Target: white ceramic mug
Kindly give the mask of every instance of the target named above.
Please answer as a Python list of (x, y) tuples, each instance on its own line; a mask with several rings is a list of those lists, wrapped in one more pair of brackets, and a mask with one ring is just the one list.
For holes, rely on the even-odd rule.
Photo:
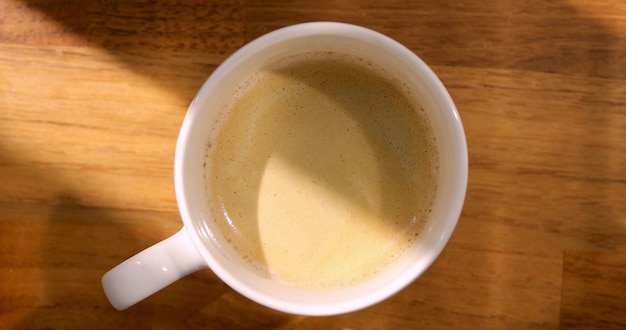
[[(461, 212), (466, 190), (468, 171), (467, 148), (462, 123), (452, 100), (442, 83), (423, 61), (399, 43), (375, 31), (349, 24), (326, 22), (316, 22), (290, 26), (267, 34), (249, 43), (235, 53), (216, 69), (200, 90), (190, 106), (183, 123), (176, 147), (175, 164), (175, 190), (183, 225), (179, 232), (143, 251), (114, 268), (102, 277), (105, 294), (116, 309), (123, 310), (192, 272), (208, 268), (232, 288), (253, 301), (280, 311), (304, 315), (331, 315), (354, 311), (382, 301), (407, 286), (428, 268), (445, 246), (455, 227)], [(351, 53), (366, 58), (402, 75), (404, 80), (420, 99), (431, 120), (438, 143), (440, 163), (437, 197), (432, 208), (432, 220), (419, 241), (413, 249), (384, 272), (371, 280), (345, 288), (329, 290), (312, 290), (287, 286), (263, 277), (249, 270), (245, 265), (223, 253), (220, 242), (213, 241), (210, 217), (204, 198), (203, 163), (205, 148), (209, 138), (207, 133), (218, 109), (222, 108), (239, 83), (251, 72), (279, 58), (303, 52), (318, 50), (332, 50)]]

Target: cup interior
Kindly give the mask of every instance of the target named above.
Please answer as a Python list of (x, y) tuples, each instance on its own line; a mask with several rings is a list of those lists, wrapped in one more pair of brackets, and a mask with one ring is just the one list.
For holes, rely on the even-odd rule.
[[(277, 30), (249, 43), (226, 60), (204, 84), (191, 104), (182, 126), (176, 150), (175, 177), (176, 193), (182, 219), (196, 246), (211, 268), (224, 282), (243, 295), (266, 306), (289, 313), (307, 315), (328, 315), (344, 313), (363, 308), (385, 299), (403, 288), (424, 272), (440, 253), (453, 231), (461, 211), (467, 184), (467, 149), (462, 125), (454, 104), (441, 82), (435, 75), (415, 54), (390, 38), (368, 29), (341, 23), (318, 22), (301, 24)], [(432, 208), (432, 218), (421, 240), (397, 262), (384, 272), (369, 281), (345, 288), (325, 291), (290, 287), (260, 276), (231, 256), (230, 252), (210, 224), (211, 213), (206, 202), (207, 195), (203, 178), (203, 166), (206, 145), (216, 136), (218, 127), (214, 127), (231, 96), (242, 81), (252, 72), (281, 58), (304, 52), (329, 50), (353, 54), (377, 63), (392, 71), (416, 93), (431, 120), (439, 151), (439, 178), (437, 196)]]

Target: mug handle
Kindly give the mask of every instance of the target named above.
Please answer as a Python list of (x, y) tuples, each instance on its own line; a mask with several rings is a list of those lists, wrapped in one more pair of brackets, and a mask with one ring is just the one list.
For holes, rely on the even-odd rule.
[(168, 238), (146, 249), (125, 261), (109, 271), (102, 278), (102, 285), (109, 302), (118, 310), (123, 310), (137, 303), (181, 278), (193, 272), (208, 268), (207, 264), (195, 247), (185, 227), (183, 227), (180, 231)]

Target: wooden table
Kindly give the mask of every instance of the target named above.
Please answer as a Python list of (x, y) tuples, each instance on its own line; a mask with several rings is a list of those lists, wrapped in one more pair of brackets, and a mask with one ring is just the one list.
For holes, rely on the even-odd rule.
[[(124, 328), (201, 328), (444, 329), (626, 328), (626, 2), (621, 0), (437, 1), (370, 0), (170, 1), (103, 1), (5, 0), (0, 2), (0, 328)], [(322, 318), (292, 316), (263, 308), (234, 292), (209, 271), (197, 272), (122, 313), (113, 309), (102, 294), (100, 276), (127, 257), (174, 233), (181, 227), (173, 187), (173, 157), (178, 130), (192, 97), (209, 74), (230, 54), (250, 40), (282, 26), (314, 20), (333, 20), (359, 24), (382, 32), (408, 46), (434, 69), (454, 97), (466, 129), (470, 161), (470, 178), (465, 207), (456, 230), (442, 255), (421, 278), (386, 302), (353, 314)]]

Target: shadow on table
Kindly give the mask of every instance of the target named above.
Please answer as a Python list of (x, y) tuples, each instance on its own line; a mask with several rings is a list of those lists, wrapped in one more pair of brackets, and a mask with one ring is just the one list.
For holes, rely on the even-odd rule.
[[(121, 59), (133, 70), (157, 80), (167, 80), (159, 66), (188, 75), (193, 82), (182, 87), (167, 81), (160, 83), (183, 97), (191, 99), (208, 74), (207, 56), (224, 57), (252, 38), (281, 26), (312, 20), (337, 20), (364, 25), (388, 34), (408, 46), (435, 68), (460, 66), (481, 69), (505, 69), (560, 74), (562, 79), (581, 77), (624, 78), (624, 42), (599, 21), (569, 2), (494, 2), (491, 7), (478, 2), (451, 3), (422, 1), (401, 5), (374, 2), (352, 3), (335, 3), (333, 7), (302, 1), (277, 1), (242, 6), (240, 2), (170, 1), (149, 4), (139, 1), (56, 2), (24, 0), (23, 4), (48, 16), (83, 39), (84, 45), (102, 47)], [(423, 326), (447, 324), (452, 327), (481, 326), (493, 321), (522, 328), (542, 325), (509, 316), (515, 312), (514, 300), (501, 300), (507, 293), (488, 286), (478, 292), (460, 276), (460, 282), (437, 281), (437, 274), (470, 273), (485, 267), (499, 267), (488, 258), (459, 269), (445, 262), (436, 262), (423, 278), (388, 301), (362, 312), (331, 318), (310, 318), (294, 317), (267, 310), (226, 289), (209, 271), (194, 274), (124, 312), (116, 312), (108, 304), (100, 290), (100, 276), (111, 267), (144, 248), (131, 233), (125, 231), (123, 222), (144, 221), (145, 212), (82, 208), (74, 196), (61, 195), (59, 204), (53, 206), (41, 239), (41, 264), (47, 284), (45, 295), (49, 303), (37, 309), (21, 324), (23, 328), (35, 328), (65, 324), (75, 327), (196, 327), (231, 328), (256, 327), (276, 328), (298, 326), (352, 327), (367, 326), (390, 328), (418, 318)], [(481, 104), (468, 101), (456, 103), (465, 121), (470, 153), (470, 183), (462, 222), (485, 220), (501, 225), (526, 226), (530, 229), (569, 237), (586, 247), (608, 250), (623, 249), (624, 228), (615, 221), (610, 202), (624, 190), (602, 183), (616, 179), (610, 152), (601, 147), (616, 131), (598, 129), (585, 136), (571, 136), (574, 140), (566, 150), (560, 150), (561, 144), (548, 144), (545, 157), (527, 149), (523, 138), (506, 147), (493, 135), (478, 132), (474, 114), (481, 111)], [(562, 92), (564, 97), (575, 96), (578, 100), (564, 100), (563, 108), (556, 106), (544, 111), (575, 112), (582, 123), (564, 122), (553, 125), (581, 125), (582, 132), (589, 122), (594, 128), (609, 127), (617, 109), (610, 103), (620, 89), (608, 80), (595, 80), (597, 85), (581, 83), (581, 93)], [(527, 173), (546, 167), (554, 168), (552, 175), (562, 178), (570, 193), (533, 191), (530, 182), (509, 182), (517, 170)], [(519, 184), (523, 184), (541, 207), (551, 209), (550, 217), (520, 209), (514, 202), (520, 193)], [(558, 168), (562, 159), (589, 159), (579, 168)], [(492, 158), (482, 159), (474, 152), (479, 146), (493, 151)], [(498, 162), (509, 162), (512, 155), (519, 158), (510, 174)], [(486, 227), (484, 241), (498, 242), (502, 240)], [(494, 214), (493, 206), (503, 200), (509, 209)], [(524, 109), (520, 116), (540, 114), (545, 109)], [(441, 76), (444, 83), (454, 87), (456, 75)], [(178, 215), (153, 213), (154, 221)], [(137, 54), (158, 58), (148, 65)], [(41, 43), (64, 43), (44, 35)], [(479, 296), (465, 304), (459, 299), (475, 294)], [(467, 233), (458, 230), (453, 237), (453, 243)], [(452, 96), (468, 93), (451, 87)], [(580, 195), (589, 196), (583, 204), (576, 199)], [(235, 315), (245, 315), (245, 319), (224, 319)], [(502, 115), (507, 116), (508, 105), (502, 104)], [(517, 86), (523, 90), (532, 92), (531, 86)], [(541, 86), (545, 89), (557, 89), (561, 86)], [(495, 94), (514, 91), (490, 90)], [(541, 173), (528, 177), (541, 180)], [(479, 186), (490, 181), (495, 187)], [(159, 52), (171, 52), (160, 59)], [(554, 219), (555, 214), (571, 218)], [(581, 301), (588, 309), (595, 306)]]
[[(42, 229), (38, 244), (39, 256), (34, 258), (36, 268), (43, 272), (45, 289), (37, 299), (37, 306), (29, 316), (20, 322), (18, 329), (37, 329), (51, 327), (90, 328), (190, 328), (244, 328), (252, 326), (274, 326), (285, 322), (286, 318), (277, 312), (266, 311), (236, 294), (209, 271), (195, 273), (175, 283), (136, 305), (122, 312), (116, 311), (105, 298), (100, 282), (102, 276), (106, 271), (147, 246), (142, 246), (139, 242), (151, 241), (156, 242), (161, 239), (157, 232), (146, 229), (141, 238), (137, 239), (137, 233), (128, 230), (129, 224), (139, 222), (149, 227), (151, 223), (178, 221), (178, 213), (106, 209), (82, 207), (75, 196), (59, 195), (58, 204), (51, 206), (49, 216)], [(235, 308), (250, 315), (258, 314), (257, 318), (251, 318), (253, 323), (239, 324), (239, 320), (220, 317), (221, 311), (223, 316), (236, 315), (228, 308)]]

